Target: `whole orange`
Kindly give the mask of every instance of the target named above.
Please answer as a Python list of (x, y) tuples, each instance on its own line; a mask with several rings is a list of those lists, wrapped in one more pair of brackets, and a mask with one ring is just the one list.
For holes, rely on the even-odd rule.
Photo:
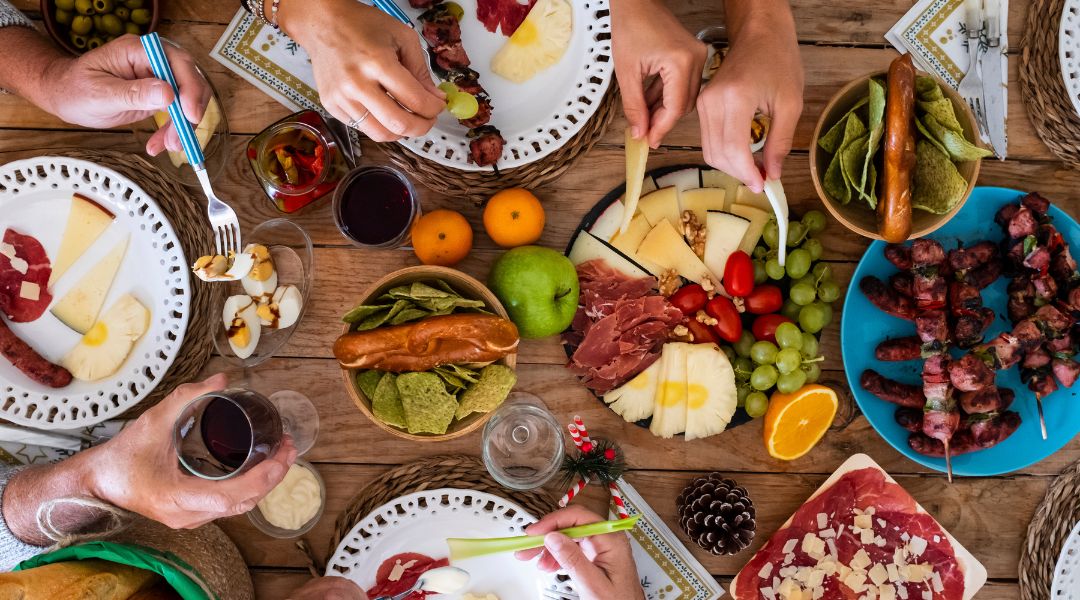
[(411, 227), (411, 236), (414, 252), (422, 263), (431, 265), (452, 266), (466, 257), (472, 247), (473, 233), (470, 225), (463, 215), (455, 211), (444, 209), (439, 209), (423, 215)]
[(545, 224), (545, 214), (540, 201), (534, 194), (522, 188), (512, 188), (499, 192), (490, 198), (483, 213), (483, 224), (490, 238), (500, 246), (508, 248), (532, 244), (540, 238)]

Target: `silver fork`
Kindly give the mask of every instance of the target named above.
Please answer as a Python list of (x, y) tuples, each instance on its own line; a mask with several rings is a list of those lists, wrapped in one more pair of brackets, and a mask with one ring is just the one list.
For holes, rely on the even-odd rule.
[(158, 34), (154, 32), (140, 38), (153, 72), (156, 77), (170, 84), (174, 92), (174, 101), (168, 108), (168, 112), (179, 137), (185, 154), (197, 177), (208, 200), (207, 214), (215, 235), (216, 254), (225, 255), (241, 252), (241, 235), (238, 217), (232, 208), (217, 197), (213, 190), (205, 166), (205, 158), (192, 126), (184, 114), (181, 104), (178, 86)]
[(545, 588), (541, 588), (540, 591), (541, 597), (545, 600), (577, 600), (580, 598), (577, 594), (570, 592), (561, 592), (552, 590)]
[(982, 28), (981, 0), (966, 0), (966, 12), (967, 38), (969, 57), (969, 68), (958, 86), (958, 92), (974, 113), (978, 126), (982, 132), (987, 132), (987, 123), (983, 104), (983, 84), (977, 68), (980, 51), (980, 36)]

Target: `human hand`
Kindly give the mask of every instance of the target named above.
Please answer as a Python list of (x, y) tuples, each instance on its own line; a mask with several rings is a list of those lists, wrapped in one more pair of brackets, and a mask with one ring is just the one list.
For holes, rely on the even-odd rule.
[(583, 600), (604, 600), (615, 598), (630, 600), (644, 600), (644, 594), (640, 584), (628, 537), (622, 532), (591, 536), (576, 542), (556, 531), (565, 528), (602, 521), (600, 516), (584, 508), (575, 505), (553, 512), (526, 528), (525, 533), (529, 535), (545, 535), (545, 548), (518, 552), (514, 555), (520, 560), (531, 560), (539, 555), (538, 568), (546, 572), (554, 572), (560, 568), (564, 569), (575, 583), (575, 588)]
[[(756, 112), (764, 113), (772, 119), (763, 151), (764, 170), (770, 179), (779, 179), (783, 161), (791, 149), (794, 132), (802, 111), (803, 85), (803, 71), (793, 19), (785, 1), (782, 6), (751, 15), (732, 32), (730, 49), (717, 72), (697, 98), (697, 108), (700, 121), (704, 159), (708, 164), (737, 178), (755, 192), (762, 192), (764, 180), (751, 152), (751, 123)], [(755, 4), (728, 2), (727, 7)], [(729, 13), (729, 32), (732, 17)]]
[[(169, 84), (154, 77), (149, 63), (138, 37), (128, 34), (77, 57), (60, 56), (49, 63), (42, 75), (38, 93), (31, 100), (67, 122), (91, 128), (109, 128), (129, 124), (149, 117), (156, 112), (164, 110), (174, 101), (174, 92)], [(193, 124), (200, 122), (211, 95), (211, 90), (203, 76), (196, 69), (194, 59), (185, 51), (166, 42), (165, 50), (179, 87), (184, 113)], [(146, 151), (153, 156), (164, 150), (180, 151), (182, 146), (172, 124), (154, 133), (147, 142)]]
[(353, 0), (294, 1), (281, 3), (278, 22), (309, 54), (322, 104), (334, 116), (346, 124), (362, 119), (357, 128), (374, 141), (383, 142), (423, 135), (428, 132), (445, 106), (446, 95), (433, 84), (427, 65), (427, 58), (416, 32), (375, 8)]
[(176, 420), (190, 400), (209, 392), (224, 389), (227, 383), (224, 375), (218, 374), (202, 382), (182, 385), (158, 404), (146, 412), (109, 442), (76, 456), (83, 457), (90, 473), (90, 489), (96, 498), (177, 529), (194, 528), (217, 519), (247, 512), (282, 480), (298, 453), (288, 436), (274, 455), (265, 459), (245, 473), (225, 480), (213, 481), (202, 479), (185, 472), (179, 465), (172, 438)]
[(287, 600), (368, 600), (366, 593), (355, 583), (342, 577), (334, 576), (326, 576), (312, 579), (302, 586), (287, 596)]
[[(625, 114), (635, 138), (647, 137), (650, 146), (656, 149), (678, 120), (692, 109), (697, 95), (707, 51), (706, 46), (691, 35), (660, 0), (620, 0), (612, 3), (612, 46), (616, 78), (619, 84)], [(646, 80), (654, 76), (654, 80), (645, 88)]]

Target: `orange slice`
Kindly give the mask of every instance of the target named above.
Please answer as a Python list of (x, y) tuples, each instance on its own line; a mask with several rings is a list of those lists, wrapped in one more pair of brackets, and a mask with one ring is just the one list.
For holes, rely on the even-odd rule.
[(764, 418), (764, 440), (768, 452), (772, 457), (784, 460), (793, 460), (807, 454), (824, 435), (832, 423), (838, 406), (837, 394), (828, 387), (812, 384), (803, 387), (791, 394), (774, 393), (770, 399), (768, 410)]

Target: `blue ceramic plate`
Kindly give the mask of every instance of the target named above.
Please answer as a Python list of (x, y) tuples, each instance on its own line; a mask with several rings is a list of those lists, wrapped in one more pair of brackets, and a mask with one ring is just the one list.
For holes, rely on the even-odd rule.
[[(881, 340), (915, 334), (912, 323), (885, 314), (872, 305), (858, 289), (858, 281), (872, 274), (884, 280), (897, 271), (883, 256), (884, 242), (874, 241), (856, 268), (844, 302), (841, 329), (841, 348), (846, 375), (859, 407), (879, 434), (901, 453), (918, 463), (939, 471), (945, 471), (945, 459), (927, 457), (914, 452), (907, 443), (908, 435), (894, 420), (896, 406), (879, 399), (861, 387), (858, 380), (865, 369), (872, 368), (887, 377), (909, 383), (920, 383), (922, 360), (893, 363), (876, 361), (873, 350)], [(1010, 409), (1020, 414), (1023, 423), (1015, 433), (996, 447), (952, 458), (954, 474), (972, 476), (989, 476), (1012, 472), (1040, 461), (1056, 452), (1080, 432), (1080, 410), (1077, 403), (1080, 387), (1062, 388), (1043, 400), (1048, 439), (1041, 439), (1035, 396), (1020, 380), (1018, 366), (998, 374), (997, 384), (1016, 391), (1016, 399)], [(961, 211), (944, 226), (930, 235), (948, 249), (956, 247), (959, 242), (969, 245), (982, 240), (1002, 241), (1004, 234), (993, 218), (1001, 206), (1018, 201), (1024, 192), (1003, 188), (977, 187)], [(1002, 331), (1011, 330), (1006, 311), (1006, 295), (1007, 279), (1003, 277), (983, 291), (984, 304), (998, 312), (998, 317), (985, 337), (990, 339)], [(1054, 224), (1073, 248), (1080, 248), (1080, 224), (1053, 204), (1049, 212)]]

